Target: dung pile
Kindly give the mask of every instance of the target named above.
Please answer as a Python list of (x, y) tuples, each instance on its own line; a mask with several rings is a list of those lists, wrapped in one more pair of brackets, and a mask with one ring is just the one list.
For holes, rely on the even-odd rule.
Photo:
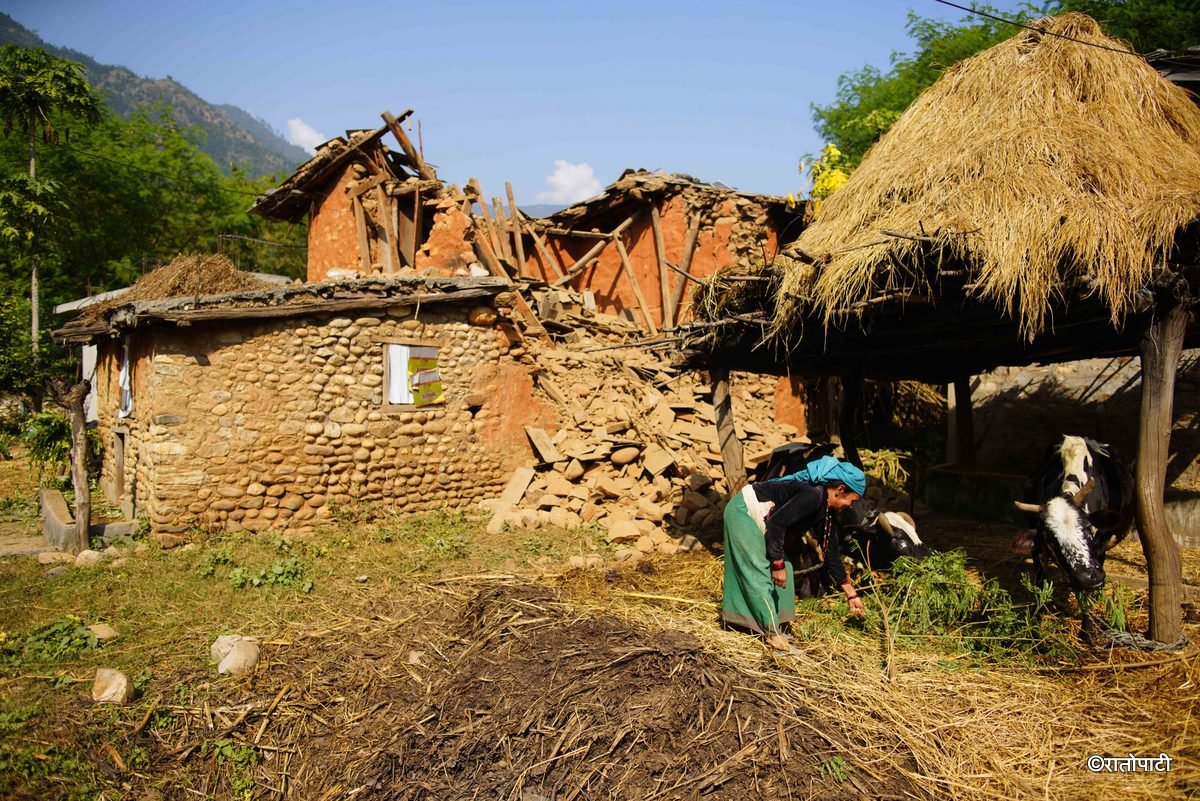
[[(612, 618), (577, 617), (548, 590), (529, 587), (500, 587), (482, 592), (466, 608), (458, 647), (429, 689), (427, 699), (356, 774), (362, 797), (389, 801), (480, 797), (546, 801), (550, 799), (631, 798), (640, 799), (782, 797), (799, 792), (809, 798), (843, 798), (848, 788), (821, 767), (830, 757), (829, 742), (818, 733), (823, 721), (795, 697), (785, 697), (769, 683), (756, 680), (703, 649), (696, 637), (676, 631), (644, 632)], [(864, 797), (899, 797), (914, 788), (894, 767), (872, 775), (852, 769), (841, 771)]]

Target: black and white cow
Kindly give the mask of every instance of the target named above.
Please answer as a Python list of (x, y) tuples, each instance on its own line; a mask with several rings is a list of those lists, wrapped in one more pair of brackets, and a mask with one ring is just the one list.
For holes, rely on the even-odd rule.
[(1075, 591), (1100, 589), (1105, 580), (1103, 565), (1107, 552), (1128, 535), (1133, 519), (1133, 483), (1129, 470), (1111, 446), (1078, 436), (1067, 435), (1049, 449), (1044, 462), (1032, 473), (1025, 500), (1017, 502), (1017, 508), (1036, 515), (1033, 548), (1035, 564), (1041, 577), (1061, 570)]

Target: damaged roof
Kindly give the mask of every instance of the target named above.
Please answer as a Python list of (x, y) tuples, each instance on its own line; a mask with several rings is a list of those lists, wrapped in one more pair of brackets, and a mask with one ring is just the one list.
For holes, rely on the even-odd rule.
[(699, 202), (702, 198), (708, 206), (719, 197), (738, 197), (770, 205), (785, 206), (787, 201), (780, 196), (739, 191), (719, 182), (705, 183), (687, 174), (639, 169), (626, 169), (619, 178), (594, 197), (579, 202), (548, 216), (531, 220), (534, 224), (544, 228), (564, 227), (569, 228), (577, 225), (582, 221), (604, 215), (631, 201), (638, 201), (658, 195), (694, 194)]
[(449, 278), (377, 277), (254, 289), (199, 296), (182, 296), (114, 303), (98, 316), (82, 316), (53, 332), (54, 339), (63, 345), (88, 344), (137, 328), (158, 324), (185, 325), (203, 321), (269, 319), (406, 305), (475, 302), (486, 303), (511, 286), (504, 279), (491, 277)]

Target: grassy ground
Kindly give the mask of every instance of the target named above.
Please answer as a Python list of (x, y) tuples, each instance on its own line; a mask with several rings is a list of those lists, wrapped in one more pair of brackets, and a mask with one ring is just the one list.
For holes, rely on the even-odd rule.
[[(1081, 651), (1069, 619), (1052, 618), (1074, 649), (998, 648), (961, 626), (944, 635), (883, 627), (926, 602), (906, 585), (872, 597), (866, 623), (851, 622), (837, 598), (801, 603), (794, 631), (800, 653), (780, 662), (749, 637), (719, 629), (721, 561), (707, 552), (615, 565), (599, 531), (538, 529), (486, 535), (484, 518), (463, 514), (379, 518), (353, 507), (339, 511), (339, 523), (305, 539), (265, 535), (204, 538), (188, 549), (131, 548), (122, 566), (53, 571), (29, 558), (0, 560), (0, 797), (140, 799), (405, 798), (511, 797), (515, 799), (748, 797), (1185, 798), (1200, 793), (1200, 658)], [(264, 661), (248, 677), (217, 677), (208, 646), (224, 632), (260, 638)], [(1090, 774), (1083, 766), (1088, 754), (1155, 756), (1164, 751), (1175, 759), (1171, 774)], [(140, 691), (131, 705), (93, 705), (89, 690), (97, 667), (120, 668)], [(930, 525), (931, 539), (981, 541), (988, 532), (945, 520)], [(970, 564), (973, 585), (1015, 567), (985, 557)], [(102, 621), (118, 629), (118, 639), (98, 645), (81, 628)], [(602, 570), (571, 570), (566, 560), (591, 553), (610, 560)]]

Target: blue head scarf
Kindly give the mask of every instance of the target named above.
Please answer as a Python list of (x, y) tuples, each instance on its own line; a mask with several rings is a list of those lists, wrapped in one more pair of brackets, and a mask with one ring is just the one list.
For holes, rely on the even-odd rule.
[(831, 481), (839, 481), (856, 494), (863, 495), (866, 489), (866, 479), (863, 471), (851, 463), (840, 460), (832, 456), (824, 456), (807, 465), (804, 469), (781, 478), (795, 479), (816, 484), (826, 484)]

